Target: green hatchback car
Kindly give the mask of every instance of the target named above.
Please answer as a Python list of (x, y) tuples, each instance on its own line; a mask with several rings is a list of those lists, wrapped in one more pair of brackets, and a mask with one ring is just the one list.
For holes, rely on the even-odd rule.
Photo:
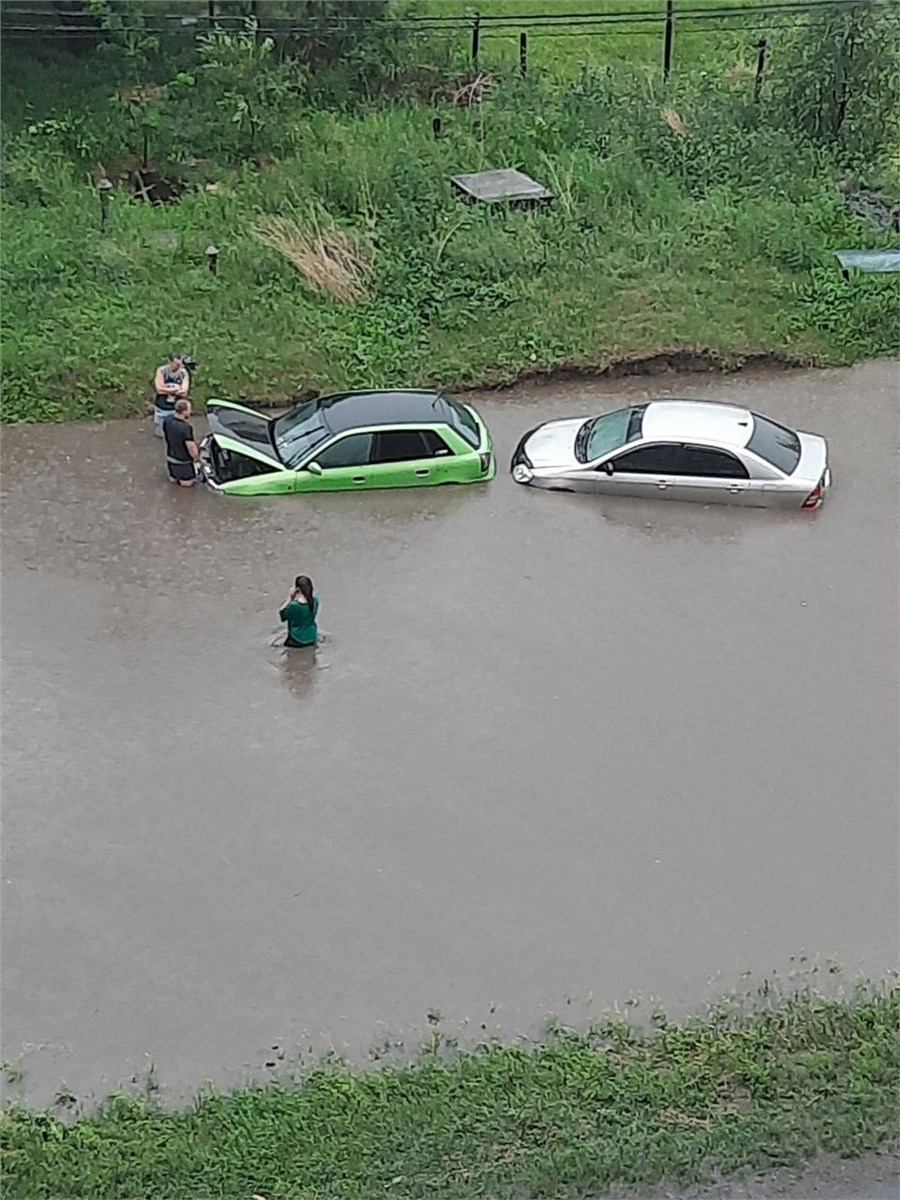
[(226, 494), (259, 495), (301, 492), (373, 489), (487, 481), (495, 475), (495, 460), (488, 428), (473, 408), (439, 392), (394, 390), (343, 393), (301, 403), (279, 417), (269, 417), (242, 405), (225, 401), (209, 401), (207, 408), (210, 430), (200, 446), (202, 476), (211, 487)]

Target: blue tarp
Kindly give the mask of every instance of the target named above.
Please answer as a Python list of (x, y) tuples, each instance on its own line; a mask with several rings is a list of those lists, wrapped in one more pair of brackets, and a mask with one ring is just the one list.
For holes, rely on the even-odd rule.
[(884, 250), (874, 251), (852, 250), (835, 251), (835, 255), (844, 271), (854, 269), (868, 273), (891, 273), (900, 272), (900, 250)]

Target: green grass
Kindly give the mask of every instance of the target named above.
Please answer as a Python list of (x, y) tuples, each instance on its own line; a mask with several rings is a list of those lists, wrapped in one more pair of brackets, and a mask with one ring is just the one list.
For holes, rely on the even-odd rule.
[[(3, 53), (3, 417), (7, 420), (47, 420), (139, 412), (148, 401), (152, 371), (170, 347), (184, 348), (200, 362), (193, 394), (285, 398), (298, 389), (433, 384), (456, 387), (507, 382), (523, 372), (564, 366), (592, 368), (665, 350), (701, 349), (716, 363), (764, 353), (799, 361), (843, 362), (896, 350), (897, 277), (842, 281), (830, 252), (840, 247), (891, 245), (892, 237), (847, 214), (836, 182), (841, 169), (831, 155), (791, 132), (774, 102), (754, 103), (751, 78), (711, 69), (675, 75), (667, 89), (653, 72), (611, 67), (502, 76), (479, 111), (456, 108), (444, 98), (426, 102), (403, 91), (409, 65), (397, 65), (397, 91), (362, 102), (339, 88), (325, 108), (326, 83), (306, 102), (291, 91), (267, 111), (255, 155), (223, 102), (222, 86), (170, 87), (151, 139), (151, 155), (165, 170), (183, 173), (196, 187), (177, 204), (151, 208), (117, 187), (104, 233), (93, 177), (134, 164), (140, 141), (128, 112), (108, 102), (116, 80), (90, 60)], [(307, 226), (312, 212), (323, 213), (373, 252), (369, 297), (352, 305), (311, 290), (288, 260), (253, 236), (260, 216), (279, 215)], [(548, 184), (558, 199), (547, 211), (493, 213), (461, 204), (448, 184), (451, 174), (516, 166)], [(218, 277), (208, 272), (204, 252), (211, 241), (221, 250)], [(431, 131), (435, 114), (444, 124), (438, 141)], [(700, 62), (712, 68), (716, 54), (710, 48)]]
[[(470, 113), (444, 108), (444, 137), (433, 139), (429, 111), (412, 104), (353, 114), (300, 111), (284, 128), (282, 146), (262, 170), (203, 160), (192, 170), (216, 189), (192, 192), (175, 205), (148, 207), (117, 191), (107, 232), (100, 233), (98, 198), (83, 169), (71, 166), (67, 128), (42, 137), (15, 130), (7, 137), (3, 224), (3, 408), (5, 419), (53, 419), (140, 411), (147, 400), (152, 371), (170, 346), (185, 347), (201, 362), (194, 395), (284, 396), (302, 387), (497, 383), (531, 369), (600, 364), (670, 348), (701, 346), (722, 359), (759, 352), (834, 362), (887, 351), (895, 344), (896, 279), (842, 282), (828, 252), (842, 245), (885, 245), (885, 237), (845, 213), (828, 161), (767, 121), (739, 92), (686, 86), (668, 98), (688, 125), (685, 138), (673, 133), (660, 115), (663, 100), (649, 84), (588, 75), (575, 88), (511, 80), (493, 96), (480, 140)], [(253, 238), (253, 223), (266, 212), (306, 219), (313, 206), (326, 209), (340, 226), (375, 242), (371, 298), (350, 306), (309, 290), (291, 264)], [(501, 164), (518, 166), (550, 184), (559, 200), (548, 212), (495, 214), (463, 206), (448, 187), (450, 174)], [(203, 251), (211, 241), (221, 249), (219, 277), (208, 272)]]
[(113, 1097), (100, 1112), (67, 1119), (14, 1106), (2, 1117), (4, 1194), (7, 1199), (123, 1200), (150, 1195), (156, 1200), (245, 1200), (256, 1193), (270, 1200), (312, 1200), (319, 1197), (595, 1196), (614, 1185), (691, 1184), (721, 1173), (796, 1164), (821, 1152), (851, 1157), (887, 1145), (895, 1134), (900, 1064), (900, 992), (877, 990), (843, 1002), (808, 995), (748, 1013), (723, 1008), (708, 1018), (670, 1026), (660, 1019), (654, 1032), (643, 1037), (624, 1024), (604, 1026), (583, 1035), (561, 1030), (538, 1047), (492, 1044), (470, 1054), (449, 1048), (437, 1034), (416, 1065), (354, 1073), (337, 1063), (317, 1069), (292, 1085), (250, 1088), (225, 1095), (206, 1092), (187, 1111), (173, 1112), (133, 1095)]
[[(422, 0), (417, 9), (423, 16), (471, 18), (477, 10), (481, 17), (480, 64), (483, 69), (507, 71), (518, 68), (519, 32), (528, 34), (528, 68), (547, 70), (556, 74), (573, 75), (583, 64), (594, 67), (615, 64), (658, 71), (662, 66), (666, 0), (472, 0)], [(753, 12), (758, 0), (692, 0), (677, 5), (672, 67), (675, 75), (702, 67), (719, 71), (741, 64), (749, 68), (755, 66), (757, 41), (766, 34), (775, 49), (786, 32), (785, 18)], [(457, 28), (441, 33), (441, 38), (453, 43), (460, 54), (469, 54), (471, 33)], [(583, 21), (551, 22), (539, 18), (570, 13)], [(726, 17), (712, 15), (724, 8), (746, 11)], [(678, 16), (678, 7), (693, 14), (708, 10), (709, 16)], [(599, 13), (609, 20), (587, 23)]]

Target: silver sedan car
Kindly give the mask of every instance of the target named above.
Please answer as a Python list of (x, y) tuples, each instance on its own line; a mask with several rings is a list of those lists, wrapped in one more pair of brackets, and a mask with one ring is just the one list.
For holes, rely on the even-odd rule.
[(680, 400), (658, 400), (596, 416), (547, 422), (524, 435), (510, 462), (512, 477), (520, 484), (551, 489), (766, 507), (817, 509), (831, 484), (827, 442), (819, 435), (790, 430), (764, 416), (726, 404)]

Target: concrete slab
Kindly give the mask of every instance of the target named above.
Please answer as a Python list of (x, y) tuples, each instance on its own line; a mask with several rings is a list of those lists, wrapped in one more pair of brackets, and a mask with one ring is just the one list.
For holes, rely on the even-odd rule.
[(501, 169), (453, 176), (450, 181), (460, 194), (470, 203), (507, 204), (522, 207), (551, 202), (554, 198), (553, 194), (541, 184), (517, 169)]

